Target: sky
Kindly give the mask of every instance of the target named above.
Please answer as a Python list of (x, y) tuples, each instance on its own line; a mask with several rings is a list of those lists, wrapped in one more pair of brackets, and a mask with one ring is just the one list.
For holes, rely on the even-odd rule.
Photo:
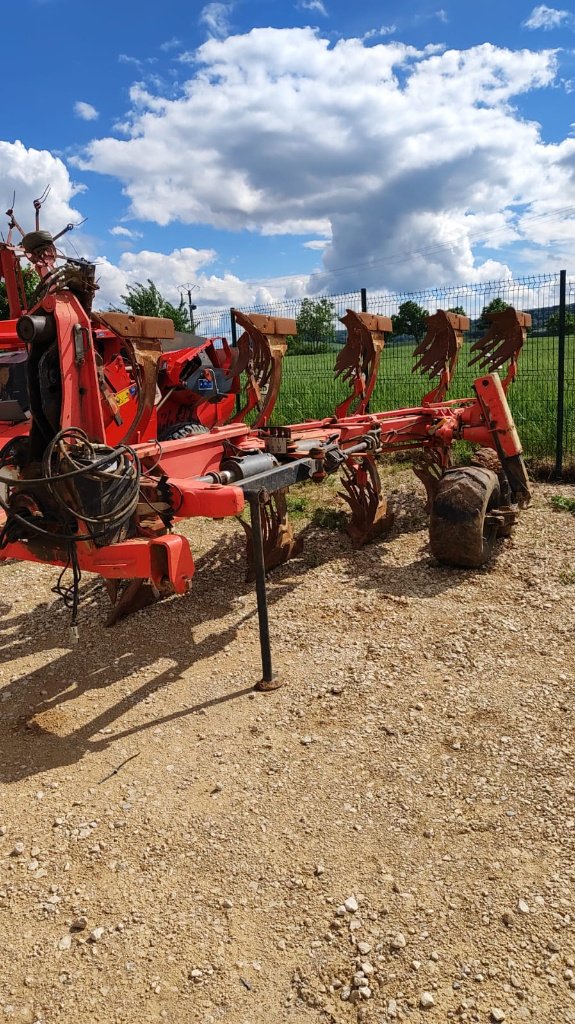
[(247, 308), (287, 298), (355, 290), (408, 291), (575, 268), (575, 7), (495, 0), (396, 0), (350, 4), (348, 0), (240, 0), (202, 4), (181, 0), (100, 0), (96, 6), (63, 0), (1, 0), (4, 85), (0, 118), (0, 209), (9, 208), (14, 191), (16, 215), (25, 231), (33, 226), (32, 200), (52, 186), (43, 210), (43, 225), (56, 232), (69, 222), (79, 226), (62, 240), (63, 251), (97, 261), (101, 309), (120, 303), (127, 285), (152, 279), (171, 302), (189, 287), (200, 311), (232, 305)]

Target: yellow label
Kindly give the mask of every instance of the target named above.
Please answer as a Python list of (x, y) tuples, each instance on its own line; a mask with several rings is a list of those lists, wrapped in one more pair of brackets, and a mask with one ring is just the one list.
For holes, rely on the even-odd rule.
[(119, 408), (129, 402), (132, 397), (132, 388), (127, 388), (114, 394), (115, 400)]

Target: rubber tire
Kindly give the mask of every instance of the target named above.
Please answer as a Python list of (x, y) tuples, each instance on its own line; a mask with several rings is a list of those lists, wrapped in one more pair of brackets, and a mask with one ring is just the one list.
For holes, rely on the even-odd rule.
[(486, 563), (492, 555), (498, 534), (498, 526), (485, 524), (486, 513), (500, 505), (500, 487), (497, 475), (489, 469), (471, 466), (454, 468), (446, 471), (439, 484), (431, 513), (429, 531), (431, 551), (435, 558), (443, 564), (462, 567), (478, 567)]
[[(484, 469), (488, 469), (495, 473), (499, 479), (501, 495), (509, 494), (509, 487), (504, 469), (496, 452), (490, 448), (479, 448), (474, 454), (472, 461), (472, 466), (477, 466)], [(507, 538), (511, 535), (514, 523), (510, 522), (505, 525), (498, 528), (497, 536)]]
[(45, 230), (39, 230), (26, 233), (21, 240), (21, 244), (27, 253), (33, 253), (45, 249), (54, 244), (53, 237), (49, 231)]
[(192, 436), (209, 432), (208, 428), (198, 422), (187, 422), (185, 423), (177, 423), (165, 428), (159, 432), (158, 440), (162, 441), (177, 440)]

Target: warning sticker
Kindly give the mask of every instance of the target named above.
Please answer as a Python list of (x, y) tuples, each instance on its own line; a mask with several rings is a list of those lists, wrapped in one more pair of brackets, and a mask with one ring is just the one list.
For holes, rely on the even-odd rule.
[(135, 397), (137, 392), (137, 388), (134, 384), (130, 387), (115, 393), (115, 400), (119, 408), (129, 402), (131, 398)]

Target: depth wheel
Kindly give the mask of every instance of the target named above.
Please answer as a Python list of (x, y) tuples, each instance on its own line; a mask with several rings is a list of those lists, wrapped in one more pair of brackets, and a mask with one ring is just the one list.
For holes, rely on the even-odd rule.
[(439, 483), (431, 514), (429, 531), (431, 551), (435, 558), (444, 564), (463, 567), (479, 567), (489, 560), (493, 552), (498, 532), (498, 524), (488, 514), (500, 505), (500, 487), (497, 475), (490, 470), (477, 467), (461, 467), (447, 470)]
[[(501, 501), (503, 506), (511, 508), (511, 497), (509, 483), (504, 469), (497, 453), (492, 449), (483, 447), (476, 450), (473, 456), (471, 464), (472, 466), (490, 470), (497, 475), (500, 487)], [(511, 519), (498, 527), (497, 536), (507, 538), (511, 536), (515, 520)], [(518, 508), (515, 504), (514, 511)]]
[(177, 423), (166, 427), (159, 431), (158, 441), (164, 441), (182, 439), (191, 436), (209, 432), (207, 427), (198, 422), (185, 422), (183, 423)]

